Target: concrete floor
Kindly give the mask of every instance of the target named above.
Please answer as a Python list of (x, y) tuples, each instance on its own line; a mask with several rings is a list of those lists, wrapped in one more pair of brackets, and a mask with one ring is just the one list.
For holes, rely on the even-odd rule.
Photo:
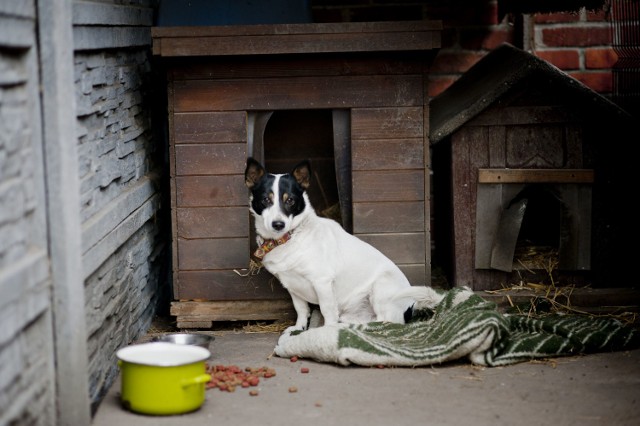
[[(494, 368), (477, 367), (465, 362), (418, 368), (384, 368), (344, 367), (301, 359), (296, 362), (271, 355), (280, 333), (267, 332), (255, 333), (224, 331), (212, 333), (217, 337), (210, 347), (212, 354), (209, 364), (237, 365), (242, 368), (267, 366), (276, 370), (276, 377), (261, 380), (257, 387), (236, 389), (233, 393), (221, 391), (215, 388), (207, 390), (204, 405), (195, 412), (174, 416), (146, 416), (125, 411), (119, 403), (120, 381), (116, 381), (101, 404), (92, 422), (93, 426), (130, 426), (248, 425), (368, 425), (517, 425), (640, 425), (640, 350), (553, 359)], [(250, 396), (249, 389), (259, 390), (258, 396)], [(309, 373), (301, 373), (301, 367), (308, 367)], [(291, 387), (297, 388), (297, 392), (290, 392)]]

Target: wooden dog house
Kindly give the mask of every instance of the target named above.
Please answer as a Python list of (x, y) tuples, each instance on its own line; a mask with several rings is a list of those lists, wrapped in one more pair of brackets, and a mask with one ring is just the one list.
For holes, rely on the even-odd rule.
[(173, 300), (170, 312), (178, 318), (178, 327), (209, 327), (218, 320), (280, 319), (294, 316), (288, 294), (264, 269), (256, 274), (250, 271), (250, 256), (254, 242), (243, 173), (248, 154), (262, 160), (271, 172), (288, 172), (300, 159), (310, 158), (314, 175), (312, 201), (320, 213), (331, 214), (349, 231), (380, 249), (398, 264), (414, 285), (430, 285), (429, 174), (427, 78), (429, 67), (440, 45), (441, 22), (418, 21), (362, 23), (249, 25), (198, 27), (153, 27), (153, 51), (167, 70), (171, 199), (173, 230)]
[(506, 44), (489, 53), (444, 92), (431, 101), (430, 138), (433, 153), (434, 217), (434, 263), (442, 266), (453, 285), (470, 287), (475, 290), (494, 290), (524, 282), (543, 282), (551, 278), (557, 284), (625, 286), (621, 278), (624, 241), (628, 214), (612, 207), (619, 204), (620, 189), (630, 182), (630, 160), (624, 155), (626, 135), (630, 133), (630, 116), (616, 105), (550, 64), (524, 51)]

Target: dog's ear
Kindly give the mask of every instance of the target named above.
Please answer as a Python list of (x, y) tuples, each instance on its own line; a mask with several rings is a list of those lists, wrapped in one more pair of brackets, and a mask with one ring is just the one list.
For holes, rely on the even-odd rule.
[(310, 182), (310, 174), (311, 176), (310, 164), (308, 160), (304, 160), (296, 166), (291, 173), (299, 184), (305, 189), (309, 188)]
[(245, 182), (246, 186), (250, 189), (259, 181), (266, 172), (263, 166), (257, 161), (253, 157), (248, 157), (245, 172)]

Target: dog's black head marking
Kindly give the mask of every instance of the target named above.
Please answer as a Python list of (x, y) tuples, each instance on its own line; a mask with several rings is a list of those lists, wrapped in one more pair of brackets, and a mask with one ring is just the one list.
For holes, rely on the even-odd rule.
[[(306, 202), (303, 195), (309, 184), (311, 172), (309, 160), (303, 161), (296, 166), (291, 173), (276, 175), (268, 173), (260, 163), (250, 156), (245, 170), (245, 182), (252, 194), (251, 205), (256, 214), (262, 215), (263, 211), (277, 204), (279, 209), (286, 216), (295, 216), (301, 213), (306, 207)], [(280, 225), (274, 222), (273, 226), (277, 231)], [(273, 187), (277, 180), (277, 188)], [(275, 199), (277, 193), (278, 199)]]
[(248, 157), (245, 172), (245, 184), (249, 189), (253, 189), (253, 186), (260, 181), (260, 180), (266, 173), (264, 167), (257, 161), (253, 157)]

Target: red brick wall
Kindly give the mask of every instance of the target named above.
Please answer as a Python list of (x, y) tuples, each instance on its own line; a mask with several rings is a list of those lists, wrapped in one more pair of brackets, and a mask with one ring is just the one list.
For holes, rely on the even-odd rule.
[[(522, 26), (522, 17), (516, 14), (500, 14), (497, 0), (408, 0), (404, 1), (382, 0), (311, 0), (315, 22), (399, 20), (415, 20), (426, 19), (443, 21), (442, 47), (433, 65), (430, 76), (429, 96), (435, 96), (443, 91), (464, 72), (488, 52), (503, 42), (508, 42), (528, 50), (553, 64), (603, 95), (610, 96), (612, 91), (612, 66), (617, 58), (612, 48), (611, 31), (608, 15), (605, 10), (588, 11), (584, 9), (571, 12), (531, 14)], [(526, 22), (530, 22), (531, 27), (527, 27)], [(525, 32), (523, 28), (531, 28)]]
[(577, 13), (549, 14), (539, 14), (534, 16), (534, 47), (536, 55), (550, 62), (590, 87), (595, 91), (609, 96), (612, 91), (612, 73), (611, 68), (618, 58), (612, 48), (612, 34), (610, 24), (604, 11), (587, 11), (583, 9)]

